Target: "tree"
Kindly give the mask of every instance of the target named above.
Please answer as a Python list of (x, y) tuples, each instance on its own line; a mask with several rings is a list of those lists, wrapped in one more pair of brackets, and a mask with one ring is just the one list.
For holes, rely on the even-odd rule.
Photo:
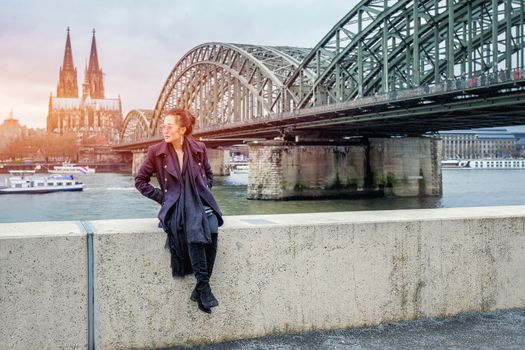
[(16, 159), (29, 158), (45, 157), (46, 160), (58, 160), (73, 159), (77, 157), (79, 147), (78, 146), (75, 134), (71, 133), (65, 134), (49, 134), (37, 134), (12, 140), (0, 151), (0, 158), (16, 160)]

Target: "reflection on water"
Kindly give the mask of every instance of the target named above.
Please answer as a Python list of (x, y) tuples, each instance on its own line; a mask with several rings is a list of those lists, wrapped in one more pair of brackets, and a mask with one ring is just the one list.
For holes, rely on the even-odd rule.
[[(290, 201), (258, 201), (246, 199), (247, 174), (234, 174), (228, 177), (217, 177), (213, 191), (225, 215), (345, 211), (453, 207), (525, 204), (525, 170), (480, 170), (448, 169), (443, 171), (443, 197), (406, 198), (331, 199), (310, 201), (306, 200)], [(159, 208), (158, 204), (142, 196), (135, 190), (133, 178), (129, 175), (109, 173), (98, 173), (94, 174), (78, 176), (85, 184), (85, 190), (81, 192), (59, 192), (46, 194), (0, 195), (0, 222), (115, 219), (155, 217)], [(1, 174), (0, 183), (4, 182), (6, 175)]]
[(246, 200), (247, 176), (244, 174), (235, 175), (218, 179), (218, 186), (214, 189), (214, 193), (223, 210), (227, 215), (250, 214), (271, 214), (284, 213), (317, 212), (348, 211), (367, 210), (423, 208), (430, 208), (439, 207), (441, 198), (430, 197), (424, 198), (376, 198), (342, 199), (304, 200), (282, 201), (272, 201), (250, 200)]

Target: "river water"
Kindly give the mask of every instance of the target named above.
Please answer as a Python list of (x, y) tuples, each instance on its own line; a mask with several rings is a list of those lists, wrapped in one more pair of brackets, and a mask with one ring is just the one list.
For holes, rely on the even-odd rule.
[[(422, 198), (391, 198), (283, 201), (255, 201), (246, 199), (247, 174), (236, 174), (226, 177), (216, 177), (213, 192), (222, 210), (225, 215), (323, 212), (347, 211), (452, 207), (515, 205), (525, 204), (525, 170), (491, 170), (443, 169), (443, 196), (439, 198), (432, 197)], [(111, 173), (97, 173), (95, 174), (77, 176), (85, 185), (83, 192), (61, 192), (45, 194), (0, 195), (0, 222), (22, 222), (35, 221), (116, 219), (137, 218), (155, 218), (159, 208), (158, 204), (140, 195), (134, 187), (134, 181), (130, 175)], [(9, 175), (1, 174), (0, 183)]]

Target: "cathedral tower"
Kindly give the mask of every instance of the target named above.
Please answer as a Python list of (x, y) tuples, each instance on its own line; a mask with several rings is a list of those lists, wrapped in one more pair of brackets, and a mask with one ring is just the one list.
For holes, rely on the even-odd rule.
[(73, 64), (73, 58), (69, 31), (70, 31), (68, 26), (67, 31), (67, 36), (64, 57), (63, 64), (60, 69), (59, 78), (59, 82), (57, 88), (57, 97), (72, 98), (78, 98), (78, 90), (77, 75), (77, 71)]
[(103, 72), (99, 66), (97, 50), (96, 45), (95, 35), (95, 31), (93, 28), (93, 34), (90, 54), (88, 68), (86, 74), (86, 80), (89, 84), (90, 91), (89, 94), (91, 98), (100, 99), (105, 99), (104, 93)]
[(68, 27), (68, 32), (63, 65), (60, 70), (60, 79), (57, 90), (57, 97), (49, 96), (49, 111), (47, 121), (47, 130), (52, 133), (62, 134), (69, 133), (74, 134), (81, 145), (106, 145), (118, 143), (118, 137), (123, 120), (121, 98), (106, 98), (104, 90), (103, 73), (99, 65), (95, 36), (95, 31), (93, 30), (91, 49), (88, 63), (85, 68), (85, 72), (80, 99), (78, 95), (77, 71), (73, 64), (71, 45)]

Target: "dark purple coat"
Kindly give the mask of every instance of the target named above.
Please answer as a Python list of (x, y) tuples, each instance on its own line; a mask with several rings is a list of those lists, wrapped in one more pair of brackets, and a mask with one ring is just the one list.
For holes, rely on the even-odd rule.
[[(169, 156), (168, 144), (164, 141), (148, 147), (147, 155), (135, 178), (135, 187), (139, 190), (141, 194), (157, 202), (161, 205), (158, 215), (161, 227), (164, 227), (164, 223), (169, 209), (176, 203), (180, 195), (183, 182), (180, 174), (173, 158)], [(187, 137), (186, 141), (189, 145), (191, 150), (191, 154), (188, 158), (188, 165), (193, 167), (193, 171), (197, 192), (204, 204), (209, 206), (215, 211), (220, 227), (223, 223), (222, 214), (212, 194), (211, 189), (213, 181), (213, 174), (208, 160), (206, 146), (202, 143), (197, 141), (192, 137)], [(150, 184), (150, 178), (155, 174), (161, 188), (157, 188)]]

